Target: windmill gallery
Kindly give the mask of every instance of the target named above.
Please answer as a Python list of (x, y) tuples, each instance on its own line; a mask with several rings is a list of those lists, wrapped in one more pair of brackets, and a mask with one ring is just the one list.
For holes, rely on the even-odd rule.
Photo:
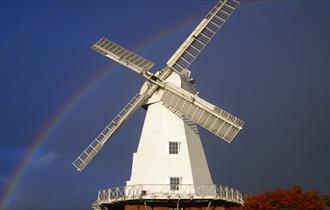
[[(243, 204), (242, 195), (236, 190), (214, 184), (211, 177), (197, 128), (197, 124), (230, 144), (242, 128), (244, 122), (220, 108), (199, 97), (194, 85), (194, 81), (188, 68), (226, 21), (239, 4), (237, 0), (220, 0), (195, 29), (168, 61), (166, 67), (152, 74), (149, 70), (154, 66), (152, 62), (124, 48), (105, 38), (102, 38), (92, 46), (94, 50), (134, 71), (146, 79), (139, 93), (135, 95), (123, 109), (73, 162), (78, 171), (82, 171), (100, 150), (106, 142), (118, 129), (140, 106), (146, 110), (146, 115), (137, 151), (133, 156), (132, 170), (130, 179), (125, 186), (101, 190), (98, 193), (97, 199), (92, 206), (94, 210), (109, 209), (123, 209), (127, 210), (148, 209), (164, 210), (171, 209), (221, 209), (225, 207)], [(152, 160), (158, 164), (148, 164)]]

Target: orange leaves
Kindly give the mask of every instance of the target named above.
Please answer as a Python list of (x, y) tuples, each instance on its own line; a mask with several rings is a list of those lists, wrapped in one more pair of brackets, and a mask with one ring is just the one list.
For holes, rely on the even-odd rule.
[(329, 207), (330, 207), (330, 195), (325, 195), (323, 196), (322, 197), (322, 198), (325, 204)]
[(241, 207), (230, 208), (230, 210), (325, 210), (327, 205), (328, 207), (330, 203), (330, 196), (322, 196), (317, 192), (311, 191), (307, 192), (303, 192), (299, 186), (295, 186), (287, 190), (283, 189), (279, 189), (272, 192), (267, 192), (258, 194), (253, 196), (249, 196), (245, 197), (245, 206)]

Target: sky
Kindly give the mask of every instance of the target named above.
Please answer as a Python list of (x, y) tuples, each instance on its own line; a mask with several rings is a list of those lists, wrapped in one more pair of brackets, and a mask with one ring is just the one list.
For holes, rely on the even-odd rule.
[[(82, 173), (77, 172), (71, 163), (75, 158), (140, 89), (143, 79), (133, 72), (91, 50), (90, 46), (104, 36), (150, 60), (157, 65), (150, 71), (154, 71), (165, 66), (166, 62), (211, 8), (215, 5), (216, 1), (169, 0), (155, 1), (86, 1), (0, 1), (0, 71), (1, 114), (0, 169), (0, 208), (14, 210), (88, 209), (96, 198), (98, 189), (124, 185), (130, 176), (132, 155), (136, 150), (145, 114), (141, 108), (112, 138)], [(242, 0), (238, 8), (190, 68), (201, 97), (219, 106), (245, 121), (245, 126), (231, 145), (200, 128), (200, 134), (214, 183), (237, 188), (244, 194), (252, 194), (299, 185), (305, 190), (314, 190), (330, 195), (330, 131), (329, 127), (330, 109), (330, 0), (309, 0)]]

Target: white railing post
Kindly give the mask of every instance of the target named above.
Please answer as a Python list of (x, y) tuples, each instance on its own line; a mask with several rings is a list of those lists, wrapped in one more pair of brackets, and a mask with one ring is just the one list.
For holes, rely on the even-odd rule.
[[(111, 202), (111, 189), (109, 188), (106, 195), (106, 199), (109, 201), (107, 202)], [(106, 191), (105, 190), (105, 192), (106, 192)]]
[(97, 203), (101, 202), (100, 201), (100, 191), (98, 191)]

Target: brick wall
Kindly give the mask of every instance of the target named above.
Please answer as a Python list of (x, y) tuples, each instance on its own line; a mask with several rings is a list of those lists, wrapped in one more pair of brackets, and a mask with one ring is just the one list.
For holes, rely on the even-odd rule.
[[(126, 204), (125, 206), (125, 210), (165, 210), (169, 210), (169, 207), (167, 205), (163, 204), (164, 205), (156, 204), (147, 204), (147, 209), (146, 209), (145, 205), (132, 204)], [(179, 210), (187, 210), (206, 210), (207, 208), (207, 206), (202, 206), (192, 207), (190, 202), (189, 206), (184, 206), (180, 205)], [(225, 210), (225, 208), (224, 207), (216, 206), (210, 206), (208, 210)], [(170, 209), (172, 210), (176, 210), (176, 208), (175, 206), (171, 206)]]

